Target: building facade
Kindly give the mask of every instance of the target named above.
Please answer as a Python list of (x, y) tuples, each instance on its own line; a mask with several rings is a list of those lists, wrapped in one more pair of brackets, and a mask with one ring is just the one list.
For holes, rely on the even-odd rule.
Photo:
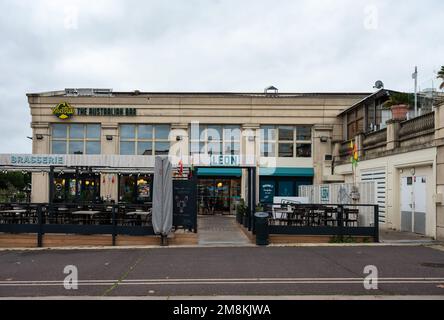
[[(114, 92), (110, 90), (88, 89), (66, 89), (61, 91), (27, 94), (32, 117), (33, 141), (33, 155), (124, 155), (130, 157), (170, 155), (175, 166), (196, 167), (195, 173), (198, 177), (199, 209), (202, 213), (211, 212), (232, 213), (236, 199), (245, 198), (246, 179), (244, 167), (245, 163), (256, 168), (256, 198), (262, 202), (271, 202), (273, 196), (297, 195), (299, 185), (340, 181), (342, 177), (332, 173), (334, 146), (343, 141), (343, 124), (339, 114), (368, 95), (364, 93), (313, 93), (309, 94), (261, 93), (172, 93)], [(50, 181), (48, 172), (34, 172), (32, 178), (32, 202), (87, 200), (99, 198), (117, 201), (149, 201), (152, 194), (152, 176), (146, 173), (112, 172), (91, 174), (86, 167), (75, 175), (69, 172), (58, 172), (53, 178), (54, 187), (50, 188)]]

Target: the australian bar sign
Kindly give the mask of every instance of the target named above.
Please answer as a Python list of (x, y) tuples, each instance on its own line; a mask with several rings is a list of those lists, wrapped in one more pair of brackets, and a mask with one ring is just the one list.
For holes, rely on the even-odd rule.
[(67, 102), (61, 102), (54, 108), (52, 110), (53, 115), (54, 115), (63, 120), (66, 119), (70, 118), (75, 112), (74, 108)]

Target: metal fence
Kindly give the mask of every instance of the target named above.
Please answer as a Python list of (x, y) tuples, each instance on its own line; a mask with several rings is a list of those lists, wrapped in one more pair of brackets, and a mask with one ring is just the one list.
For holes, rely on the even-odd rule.
[[(357, 236), (372, 237), (375, 242), (379, 242), (378, 214), (379, 206), (372, 204), (357, 204), (352, 205), (342, 204), (293, 204), (288, 203), (282, 204), (264, 205), (264, 211), (269, 213), (268, 226), (269, 234), (317, 235), (346, 236)], [(367, 215), (368, 211), (372, 213), (370, 218), (362, 219), (362, 215)]]
[(36, 233), (38, 246), (42, 247), (42, 238), (44, 234), (80, 234), (84, 235), (103, 234), (108, 234), (112, 235), (112, 245), (115, 245), (116, 235), (154, 235), (152, 224), (151, 204), (83, 204), (35, 204), (8, 203), (4, 204), (0, 204), (0, 232), (7, 233)]

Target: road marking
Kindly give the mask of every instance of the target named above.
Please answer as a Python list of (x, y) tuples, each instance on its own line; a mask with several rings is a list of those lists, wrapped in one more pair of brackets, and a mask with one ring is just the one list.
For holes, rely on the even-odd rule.
[[(228, 278), (226, 279), (132, 279), (125, 279), (120, 281), (119, 285), (206, 285), (229, 284), (319, 284), (362, 284), (365, 278)], [(424, 278), (412, 277), (410, 278), (378, 278), (378, 283), (389, 284), (444, 284), (444, 277), (430, 277)], [(22, 286), (63, 286), (63, 281), (59, 280), (14, 280), (12, 281), (0, 281), (0, 286), (13, 286), (17, 287)], [(114, 279), (92, 279), (88, 280), (78, 280), (79, 286), (108, 286), (118, 281)]]

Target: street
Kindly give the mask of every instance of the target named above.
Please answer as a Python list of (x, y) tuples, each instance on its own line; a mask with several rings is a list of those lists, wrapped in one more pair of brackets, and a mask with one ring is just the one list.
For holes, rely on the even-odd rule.
[[(304, 295), (444, 295), (444, 251), (425, 246), (325, 246), (277, 247), (208, 247), (184, 248), (103, 249), (96, 249), (0, 251), (0, 297), (89, 296), (102, 297), (147, 296), (281, 296)], [(377, 289), (366, 289), (364, 285), (364, 268), (369, 265), (376, 266), (378, 274)], [(65, 266), (75, 266), (78, 273), (78, 289), (64, 289), (64, 278), (70, 275), (64, 273)]]

